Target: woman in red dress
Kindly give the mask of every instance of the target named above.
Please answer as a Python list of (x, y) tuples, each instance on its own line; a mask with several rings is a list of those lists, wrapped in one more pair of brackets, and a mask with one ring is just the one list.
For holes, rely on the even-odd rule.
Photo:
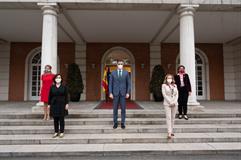
[(45, 103), (44, 104), (43, 108), (44, 110), (44, 116), (43, 120), (49, 120), (49, 110), (47, 106), (48, 106), (48, 98), (50, 89), (53, 83), (53, 79), (55, 75), (51, 72), (52, 67), (50, 65), (46, 65), (45, 68), (44, 73), (41, 77), (41, 82), (40, 97), (40, 101)]

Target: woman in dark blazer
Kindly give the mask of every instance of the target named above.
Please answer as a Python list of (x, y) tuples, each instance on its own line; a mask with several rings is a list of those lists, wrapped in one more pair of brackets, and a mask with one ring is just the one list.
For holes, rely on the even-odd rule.
[(188, 97), (191, 93), (191, 85), (189, 77), (187, 73), (185, 73), (185, 67), (182, 65), (181, 64), (178, 68), (178, 75), (177, 73), (174, 77), (179, 93), (178, 102), (179, 106), (178, 104), (179, 119), (182, 119), (183, 117), (187, 120), (188, 120), (187, 111), (187, 107)]
[[(54, 121), (54, 128), (55, 132), (53, 136), (53, 138), (56, 138), (58, 136), (61, 138), (65, 137), (64, 136), (64, 131), (65, 123), (64, 118), (68, 113), (68, 104), (69, 102), (68, 97), (68, 93), (67, 88), (63, 85), (62, 84), (62, 78), (60, 74), (57, 74), (54, 78), (53, 83), (54, 81), (54, 85), (51, 86), (49, 95), (48, 106), (50, 109), (50, 116), (53, 117)], [(59, 132), (60, 130), (60, 134)]]

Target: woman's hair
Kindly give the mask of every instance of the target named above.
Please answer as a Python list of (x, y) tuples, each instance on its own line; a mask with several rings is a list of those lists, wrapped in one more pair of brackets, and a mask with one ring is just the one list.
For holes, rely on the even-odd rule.
[(45, 65), (45, 67), (50, 67), (48, 68), (52, 69), (52, 66), (50, 65)]
[(63, 83), (63, 79), (61, 75), (62, 74), (56, 74), (53, 78), (53, 83), (56, 84), (55, 78), (56, 79), (59, 75), (61, 78), (61, 85)]
[(175, 84), (174, 76), (171, 74), (166, 74), (166, 76), (165, 76), (163, 84), (167, 84), (167, 79), (170, 75), (172, 78), (172, 83), (170, 84)]
[(180, 68), (184, 68), (185, 71), (185, 66), (183, 65), (179, 65), (177, 69), (177, 71), (178, 73)]

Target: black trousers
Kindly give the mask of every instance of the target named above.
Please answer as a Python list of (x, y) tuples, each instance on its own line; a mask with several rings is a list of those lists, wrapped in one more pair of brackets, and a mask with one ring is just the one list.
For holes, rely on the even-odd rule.
[(54, 127), (55, 133), (59, 133), (60, 130), (60, 133), (64, 133), (64, 129), (65, 125), (64, 116), (60, 116), (62, 117), (56, 117), (52, 118), (54, 119)]
[(187, 105), (189, 93), (187, 89), (185, 87), (181, 87), (179, 90), (178, 105), (179, 103), (178, 107), (179, 115), (185, 114), (184, 115), (188, 114), (187, 113)]

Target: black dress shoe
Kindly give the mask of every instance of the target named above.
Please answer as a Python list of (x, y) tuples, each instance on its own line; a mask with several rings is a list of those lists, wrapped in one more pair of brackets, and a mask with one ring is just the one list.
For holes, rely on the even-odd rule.
[(116, 129), (118, 126), (118, 124), (114, 124), (113, 127), (113, 129)]
[(125, 129), (125, 125), (123, 124), (121, 124), (121, 128), (124, 129)]

